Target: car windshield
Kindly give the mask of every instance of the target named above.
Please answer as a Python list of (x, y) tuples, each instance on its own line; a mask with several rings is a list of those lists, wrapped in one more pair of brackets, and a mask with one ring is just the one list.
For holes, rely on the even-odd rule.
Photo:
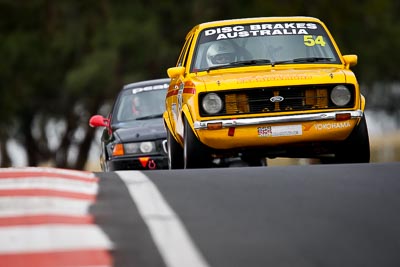
[(322, 26), (316, 23), (292, 22), (279, 22), (281, 23), (251, 24), (235, 25), (205, 29), (200, 33), (191, 67), (191, 72), (201, 71), (242, 66), (261, 65), (269, 65), (273, 66), (285, 64), (308, 64), (312, 63), (341, 64), (336, 51), (329, 37)]
[(122, 122), (134, 120), (142, 120), (156, 118), (160, 118), (165, 109), (165, 103), (166, 85), (160, 85), (159, 87), (155, 86), (151, 86), (143, 88), (136, 88), (125, 90), (122, 92), (114, 109), (114, 119), (118, 122)]

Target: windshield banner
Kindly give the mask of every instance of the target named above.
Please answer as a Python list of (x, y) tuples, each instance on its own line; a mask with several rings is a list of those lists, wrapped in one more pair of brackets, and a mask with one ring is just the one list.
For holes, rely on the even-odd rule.
[(201, 34), (201, 42), (203, 43), (217, 40), (230, 39), (250, 37), (269, 36), (286, 35), (325, 35), (323, 29), (320, 25), (315, 23), (297, 22), (289, 22), (285, 23), (277, 23), (255, 24), (250, 24), (236, 25), (220, 27), (205, 29)]

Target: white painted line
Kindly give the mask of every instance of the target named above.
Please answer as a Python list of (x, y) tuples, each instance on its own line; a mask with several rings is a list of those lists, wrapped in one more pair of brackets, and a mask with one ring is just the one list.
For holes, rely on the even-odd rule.
[(18, 227), (0, 227), (0, 254), (32, 252), (40, 252), (61, 251), (87, 249), (112, 249), (112, 243), (104, 233), (95, 225), (39, 225), (41, 226)]
[(28, 177), (23, 179), (19, 178), (4, 178), (0, 179), (0, 190), (7, 190), (14, 189), (12, 190), (23, 189), (33, 189), (56, 190), (69, 192), (82, 193), (87, 194), (96, 195), (98, 190), (98, 183), (88, 183), (83, 181), (60, 178), (34, 177)]
[(87, 215), (89, 211), (89, 207), (92, 203), (91, 201), (65, 198), (59, 197), (0, 197), (0, 217), (13, 216), (36, 215), (63, 215), (82, 216)]
[(205, 267), (209, 266), (204, 258), (191, 239), (183, 224), (175, 213), (163, 197), (152, 181), (140, 171), (117, 171), (117, 173), (126, 184), (133, 200), (137, 206), (140, 213), (143, 219), (146, 223), (152, 235), (154, 241), (160, 252), (160, 253), (168, 267)]

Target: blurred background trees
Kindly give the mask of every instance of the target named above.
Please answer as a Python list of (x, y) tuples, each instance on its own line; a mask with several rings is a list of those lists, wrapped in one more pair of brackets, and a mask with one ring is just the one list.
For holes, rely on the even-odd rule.
[[(28, 166), (47, 164), (64, 168), (84, 169), (92, 145), (95, 138), (95, 130), (87, 125), (89, 117), (95, 114), (107, 115), (114, 97), (124, 84), (145, 79), (166, 77), (166, 69), (174, 65), (187, 32), (196, 24), (212, 20), (246, 17), (300, 15), (317, 17), (324, 21), (334, 36), (343, 54), (357, 54), (360, 62), (354, 69), (371, 106), (386, 103), (374, 101), (376, 92), (382, 88), (393, 91), (393, 84), (398, 84), (400, 77), (398, 66), (400, 59), (400, 21), (398, 17), (400, 2), (393, 0), (366, 0), (355, 2), (340, 0), (334, 2), (326, 0), (312, 2), (296, 0), (238, 0), (234, 1), (212, 0), (191, 0), (185, 1), (171, 0), (157, 1), (153, 0), (139, 1), (86, 0), (80, 1), (58, 0), (32, 0), (28, 1), (12, 0), (0, 0), (0, 115), (0, 167), (15, 166), (15, 154), (23, 154)], [(397, 101), (389, 97), (388, 101), (396, 108)], [(21, 147), (22, 151), (15, 151), (15, 147)]]

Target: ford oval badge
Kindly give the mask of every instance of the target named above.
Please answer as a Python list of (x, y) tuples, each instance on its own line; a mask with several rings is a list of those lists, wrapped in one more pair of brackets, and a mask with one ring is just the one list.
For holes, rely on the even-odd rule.
[(284, 99), (284, 97), (280, 96), (274, 96), (270, 98), (270, 101), (274, 103), (278, 102), (282, 102)]

